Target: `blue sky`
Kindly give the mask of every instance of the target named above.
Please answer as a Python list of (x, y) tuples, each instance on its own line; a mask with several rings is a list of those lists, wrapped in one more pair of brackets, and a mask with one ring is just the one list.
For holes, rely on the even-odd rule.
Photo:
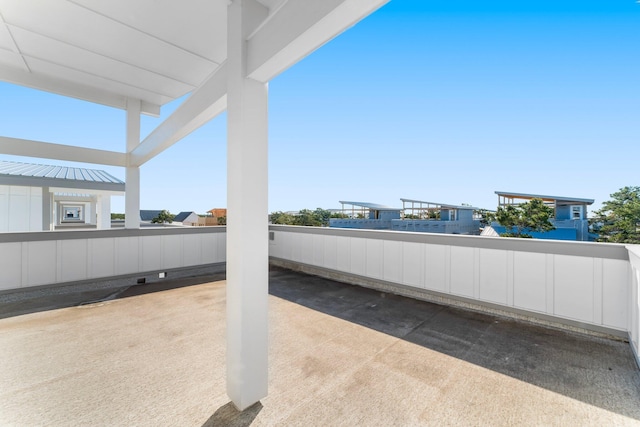
[[(640, 184), (640, 4), (632, 0), (540, 0), (531, 2), (446, 0), (392, 0), (389, 4), (270, 82), (269, 211), (339, 207), (339, 200), (365, 201), (400, 206), (400, 197), (452, 204), (466, 203), (495, 210), (498, 190), (596, 199), (595, 208), (621, 187)], [(142, 209), (193, 210), (200, 213), (226, 205), (226, 118), (223, 114), (141, 167)], [(125, 149), (125, 112), (0, 83), (0, 135), (120, 151)], [(176, 107), (164, 107), (161, 119), (143, 117), (143, 137)], [(103, 169), (124, 180), (123, 168), (67, 163)], [(2, 156), (6, 159), (59, 165), (63, 162)], [(124, 198), (113, 199), (112, 211), (124, 213)]]

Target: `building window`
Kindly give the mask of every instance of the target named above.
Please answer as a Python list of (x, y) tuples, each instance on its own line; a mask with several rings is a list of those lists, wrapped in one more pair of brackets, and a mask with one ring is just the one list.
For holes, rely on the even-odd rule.
[(62, 222), (82, 222), (84, 218), (83, 214), (83, 210), (81, 206), (63, 206), (62, 213), (63, 213), (62, 218)]
[(572, 219), (577, 220), (582, 219), (582, 206), (572, 206)]

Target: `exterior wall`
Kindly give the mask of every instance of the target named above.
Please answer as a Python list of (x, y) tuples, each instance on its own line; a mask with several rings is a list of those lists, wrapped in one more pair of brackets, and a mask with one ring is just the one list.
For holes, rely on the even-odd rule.
[(226, 260), (226, 227), (206, 228), (195, 228), (183, 229), (112, 230), (78, 231), (6, 234), (0, 244), (0, 291), (7, 290), (140, 273), (158, 271), (223, 262)]
[[(534, 232), (530, 233), (535, 239), (558, 240), (583, 241), (589, 241), (590, 239), (588, 220), (550, 220), (556, 229), (546, 232)], [(499, 234), (504, 233), (506, 229), (495, 222), (490, 225)]]
[(42, 215), (42, 189), (39, 187), (31, 187), (0, 185), (0, 233), (13, 232), (42, 231), (43, 224)]
[(631, 277), (631, 289), (629, 301), (629, 323), (628, 327), (629, 333), (629, 340), (639, 366), (640, 368), (640, 245), (629, 245), (627, 247), (630, 255)]
[(572, 228), (576, 230), (576, 240), (581, 241), (589, 241), (589, 227), (588, 220), (556, 220), (552, 222), (557, 229), (566, 228)]
[(197, 225), (199, 220), (199, 218), (197, 214), (193, 213), (192, 212), (189, 216), (182, 221), (182, 224), (187, 225)]
[(391, 229), (394, 231), (406, 231), (415, 232), (436, 233), (451, 234), (478, 235), (480, 232), (480, 221), (476, 220), (464, 221), (426, 220), (393, 220)]
[(387, 230), (391, 229), (392, 225), (392, 220), (360, 219), (353, 219), (331, 218), (329, 226), (337, 228), (359, 229), (380, 230)]
[[(396, 219), (400, 219), (400, 211), (379, 211), (378, 215), (378, 219), (384, 221), (386, 221)], [(374, 212), (372, 211), (369, 213), (371, 214)]]
[(384, 232), (305, 227), (272, 226), (273, 238), (270, 242), (271, 258), (299, 263), (333, 273), (390, 284), (397, 284), (403, 289), (415, 289), (438, 298), (444, 297), (488, 306), (532, 317), (589, 329), (622, 335), (628, 331), (629, 311), (628, 303), (631, 290), (628, 251), (622, 245), (463, 236)]

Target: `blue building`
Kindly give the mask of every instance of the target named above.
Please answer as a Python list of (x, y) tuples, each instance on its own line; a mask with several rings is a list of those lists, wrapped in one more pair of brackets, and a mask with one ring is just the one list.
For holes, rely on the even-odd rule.
[(401, 216), (401, 209), (373, 203), (363, 202), (340, 201), (342, 208), (339, 212), (343, 214), (344, 218), (331, 218), (329, 226), (339, 228), (371, 229), (382, 230), (391, 230), (393, 220), (400, 220)]
[(344, 218), (330, 218), (330, 227), (403, 231), (455, 234), (480, 234), (480, 220), (474, 216), (474, 211), (478, 209), (471, 206), (444, 204), (401, 198), (403, 205), (402, 209), (373, 203), (340, 201), (342, 209), (336, 211), (344, 216)]
[[(557, 229), (547, 232), (540, 233), (534, 232), (530, 233), (534, 238), (543, 239), (564, 240), (587, 241), (595, 240), (595, 235), (589, 233), (589, 226), (587, 216), (587, 207), (595, 202), (593, 199), (554, 196), (533, 194), (519, 193), (496, 191), (498, 198), (498, 208), (510, 205), (516, 205), (528, 202), (534, 198), (541, 199), (548, 206), (552, 207), (554, 211), (554, 218), (550, 221)], [(482, 233), (484, 235), (498, 235), (505, 232), (505, 228), (495, 222)]]
[(478, 235), (480, 232), (480, 219), (476, 217), (474, 213), (478, 208), (466, 205), (455, 205), (430, 202), (418, 200), (401, 198), (403, 205), (403, 218), (399, 220), (392, 220), (392, 230), (403, 231), (455, 234)]

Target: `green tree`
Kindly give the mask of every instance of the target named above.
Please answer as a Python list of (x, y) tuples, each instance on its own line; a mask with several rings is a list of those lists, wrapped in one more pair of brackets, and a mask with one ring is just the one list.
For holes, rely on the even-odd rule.
[(350, 217), (346, 214), (339, 212), (333, 212), (332, 214), (331, 212), (330, 218), (342, 219), (346, 219)]
[(217, 220), (218, 225), (226, 225), (227, 217), (225, 216), (220, 216), (222, 217), (218, 217)]
[(550, 221), (554, 213), (553, 209), (545, 204), (541, 199), (535, 198), (528, 202), (518, 205), (508, 205), (504, 207), (499, 207), (495, 217), (497, 222), (506, 228), (506, 231), (500, 235), (506, 237), (516, 237), (531, 238), (531, 232), (546, 232), (556, 229)]
[(640, 244), (640, 187), (636, 186), (627, 186), (610, 195), (612, 199), (603, 203), (602, 208), (594, 213), (594, 231), (599, 234), (598, 241), (603, 242), (628, 243)]
[(331, 212), (318, 207), (316, 210), (303, 209), (296, 214), (291, 214), (278, 211), (271, 213), (271, 223), (274, 224), (293, 225), (304, 226), (328, 226), (331, 216)]
[(172, 223), (175, 216), (168, 211), (166, 210), (162, 210), (158, 215), (151, 220), (151, 223), (158, 223), (162, 224), (167, 223)]
[(111, 219), (114, 220), (124, 220), (125, 218), (125, 214), (123, 213), (111, 213)]
[(292, 225), (296, 225), (296, 220), (293, 215), (284, 212), (278, 211), (271, 213), (271, 224)]
[(483, 227), (487, 226), (491, 224), (491, 222), (496, 221), (496, 213), (488, 210), (486, 209), (479, 209), (474, 211), (475, 215), (480, 218), (480, 226)]

